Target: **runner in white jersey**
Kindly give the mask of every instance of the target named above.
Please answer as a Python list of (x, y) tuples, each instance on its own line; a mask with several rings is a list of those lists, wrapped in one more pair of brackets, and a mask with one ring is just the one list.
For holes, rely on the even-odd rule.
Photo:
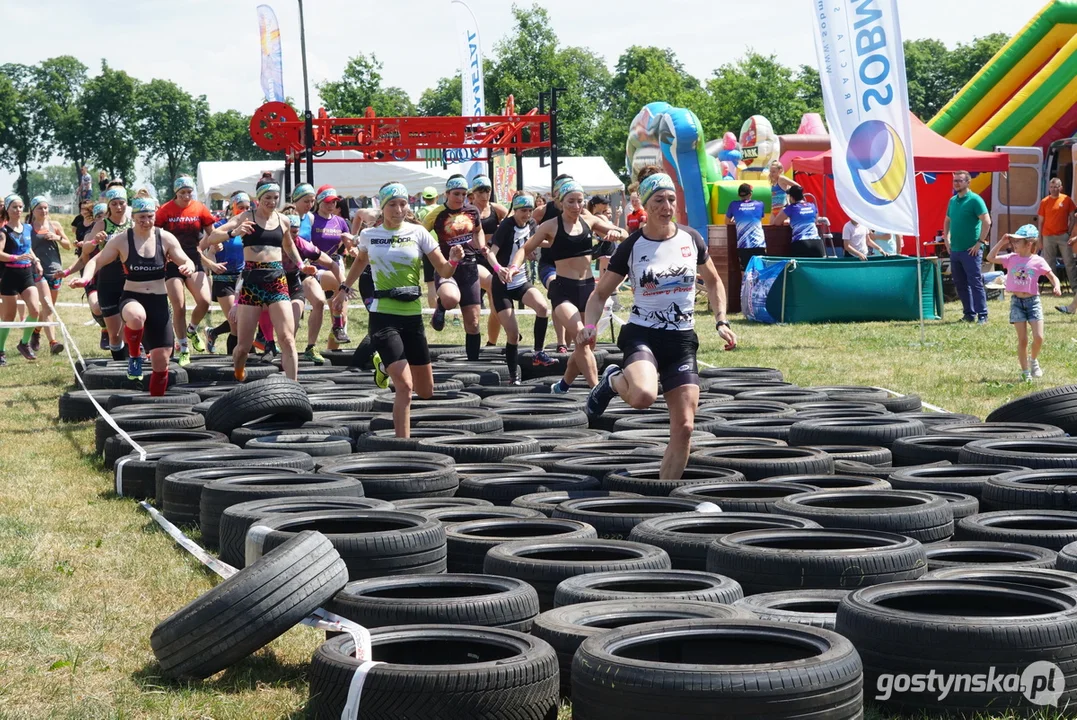
[(725, 288), (708, 255), (706, 243), (696, 230), (677, 224), (676, 191), (672, 178), (650, 166), (640, 171), (640, 196), (647, 213), (647, 222), (620, 245), (587, 303), (583, 328), (577, 335), (577, 344), (595, 343), (596, 327), (606, 301), (627, 275), (633, 287), (633, 306), (628, 323), (622, 327), (617, 343), (624, 353), (624, 368), (609, 366), (588, 398), (585, 409), (589, 417), (601, 415), (615, 395), (637, 409), (647, 408), (657, 399), (659, 379), (670, 415), (670, 440), (662, 461), (660, 478), (680, 479), (686, 466), (699, 396), (699, 382), (696, 356), (699, 342), (695, 329), (694, 305), (697, 274), (704, 279), (717, 330), (729, 350), (737, 340), (726, 319)]
[(393, 181), (379, 189), (379, 199), (383, 212), (383, 225), (362, 230), (359, 237), (358, 254), (334, 302), (339, 308), (354, 292), (352, 286), (369, 264), (372, 269), (374, 296), (369, 305), (369, 332), (374, 348), (375, 379), (379, 387), (387, 387), (391, 377), (395, 391), (393, 417), (396, 437), (410, 438), (410, 417), (411, 395), (413, 391), (421, 398), (431, 398), (433, 393), (433, 373), (422, 320), (423, 274), (422, 257), (426, 256), (442, 278), (451, 278), (464, 254), (462, 246), (453, 246), (448, 262), (441, 253), (438, 243), (423, 226), (405, 222), (409, 197), (406, 186)]

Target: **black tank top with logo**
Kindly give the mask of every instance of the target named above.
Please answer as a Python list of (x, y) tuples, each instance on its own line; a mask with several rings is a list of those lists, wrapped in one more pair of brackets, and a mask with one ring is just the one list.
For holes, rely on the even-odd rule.
[(154, 237), (154, 253), (152, 257), (146, 257), (138, 254), (135, 246), (133, 229), (127, 229), (127, 236), (128, 252), (127, 259), (123, 263), (124, 272), (127, 280), (133, 282), (146, 282), (166, 279), (165, 260), (161, 232), (160, 228), (155, 228)]

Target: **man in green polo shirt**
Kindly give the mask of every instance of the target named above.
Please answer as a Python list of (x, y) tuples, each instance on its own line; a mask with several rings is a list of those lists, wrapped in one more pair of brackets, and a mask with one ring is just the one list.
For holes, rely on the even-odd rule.
[(944, 225), (944, 241), (950, 255), (952, 280), (963, 306), (963, 321), (986, 324), (988, 315), (986, 295), (982, 272), (982, 251), (990, 235), (991, 221), (985, 202), (978, 194), (969, 191), (970, 173), (966, 171), (957, 171), (952, 178), (955, 194), (950, 200)]

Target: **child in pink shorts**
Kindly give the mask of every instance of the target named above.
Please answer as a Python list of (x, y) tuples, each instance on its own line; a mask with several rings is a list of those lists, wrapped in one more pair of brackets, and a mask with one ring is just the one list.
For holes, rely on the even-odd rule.
[[(1044, 275), (1051, 281), (1054, 295), (1059, 296), (1061, 292), (1059, 279), (1044, 259), (1035, 253), (1039, 233), (1035, 225), (1028, 224), (1021, 227), (1013, 234), (1006, 234), (987, 256), (987, 263), (1001, 263), (1006, 271), (1005, 289), (1011, 293), (1010, 321), (1016, 329), (1018, 342), (1018, 354), (1022, 380), (1030, 382), (1033, 377), (1038, 378), (1044, 376), (1037, 359), (1044, 339), (1043, 313), (1039, 295), (1039, 278)], [(1027, 351), (1028, 327), (1032, 329), (1031, 361)], [(1010, 247), (1014, 252), (999, 254), (1005, 247)]]

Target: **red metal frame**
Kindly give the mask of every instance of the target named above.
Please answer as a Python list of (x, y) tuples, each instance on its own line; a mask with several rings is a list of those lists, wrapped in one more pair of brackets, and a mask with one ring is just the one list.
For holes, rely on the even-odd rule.
[[(550, 140), (542, 140), (541, 126), (550, 122), (550, 115), (539, 115), (535, 109), (521, 116), (515, 113), (514, 100), (510, 96), (504, 115), (473, 117), (377, 117), (370, 107), (362, 118), (331, 118), (322, 107), (313, 121), (313, 152), (318, 153), (333, 150), (353, 150), (361, 152), (362, 156), (349, 162), (376, 162), (398, 160), (421, 160), (423, 150), (449, 150), (456, 149), (502, 151), (509, 152), (551, 147)], [(280, 102), (267, 102), (253, 114), (250, 124), (251, 137), (255, 144), (268, 152), (283, 152), (295, 156), (307, 150), (304, 141), (304, 122), (290, 105)], [(529, 139), (524, 139), (524, 130), (529, 130)]]

